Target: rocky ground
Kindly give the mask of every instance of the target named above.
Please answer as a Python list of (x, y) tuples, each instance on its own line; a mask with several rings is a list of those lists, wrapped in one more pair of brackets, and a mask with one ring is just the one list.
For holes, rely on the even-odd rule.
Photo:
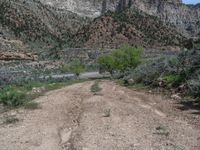
[[(95, 81), (90, 81), (77, 84), (58, 90), (50, 92), (35, 100), (40, 104), (40, 109), (30, 110), (18, 109), (0, 114), (0, 150), (57, 150), (61, 149), (78, 150), (137, 150), (157, 149), (174, 150), (195, 150), (200, 149), (200, 118), (198, 109), (184, 109), (184, 105), (177, 103), (173, 100), (168, 99), (162, 96), (132, 90), (122, 87), (111, 81), (104, 81), (100, 82), (101, 92), (93, 93), (89, 90)], [(18, 119), (15, 124), (6, 124), (5, 119), (12, 116)]]

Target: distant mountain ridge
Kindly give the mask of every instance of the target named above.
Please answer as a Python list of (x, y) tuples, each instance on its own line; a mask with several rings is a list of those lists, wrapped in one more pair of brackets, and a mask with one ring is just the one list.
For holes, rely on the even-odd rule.
[(194, 6), (196, 7), (200, 7), (200, 3), (198, 3)]
[(200, 9), (199, 4), (191, 6), (186, 5), (182, 3), (182, 0), (55, 0), (57, 1), (51, 0), (41, 0), (42, 3), (49, 4), (55, 7), (67, 10), (69, 10), (82, 16), (86, 16), (90, 17), (95, 18), (101, 15), (102, 12), (110, 10), (115, 11), (119, 8), (119, 4), (122, 7), (127, 8), (125, 7), (130, 7), (129, 5), (146, 13), (151, 15), (156, 16), (162, 20), (165, 24), (171, 23), (175, 25), (179, 31), (189, 37), (194, 37), (198, 35), (200, 31)]
[[(134, 46), (155, 47), (171, 46), (175, 47), (184, 46), (191, 37), (200, 37), (200, 9), (199, 5), (184, 5), (181, 0), (99, 0), (0, 0), (0, 51), (5, 51), (10, 50), (15, 51), (24, 51), (28, 49), (35, 51), (40, 51), (44, 50), (55, 51), (60, 50), (66, 47), (109, 47), (113, 48), (118, 47), (124, 44), (129, 44)], [(23, 45), (22, 50), (19, 45)]]

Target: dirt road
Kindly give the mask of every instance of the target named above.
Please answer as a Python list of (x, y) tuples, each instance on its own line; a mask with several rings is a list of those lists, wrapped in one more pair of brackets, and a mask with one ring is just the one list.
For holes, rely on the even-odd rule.
[(186, 111), (180, 110), (174, 102), (161, 96), (131, 90), (120, 86), (110, 81), (104, 81), (100, 82), (101, 89), (103, 90), (96, 94), (90, 92), (90, 87), (93, 85), (94, 81), (86, 82), (77, 84), (50, 92), (35, 100), (40, 103), (41, 108), (34, 110), (27, 110), (21, 109), (4, 113), (0, 115), (1, 119), (7, 115), (15, 115), (20, 120), (17, 123), (8, 125), (4, 124), (0, 124), (0, 150), (200, 150), (200, 120), (198, 115), (192, 114)]

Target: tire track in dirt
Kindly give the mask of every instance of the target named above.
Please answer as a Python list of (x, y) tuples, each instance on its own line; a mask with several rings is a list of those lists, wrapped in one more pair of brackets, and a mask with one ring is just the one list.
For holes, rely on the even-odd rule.
[[(31, 111), (20, 109), (7, 112), (11, 114), (15, 113), (20, 120), (18, 123), (10, 125), (0, 125), (0, 150), (28, 150), (139, 150), (148, 150), (150, 149), (155, 150), (159, 149), (172, 150), (196, 150), (200, 149), (200, 124), (192, 125), (190, 118), (186, 119), (187, 114), (173, 108), (170, 101), (166, 100), (161, 96), (131, 90), (120, 86), (110, 81), (103, 81), (99, 83), (102, 89), (97, 95), (90, 92), (90, 87), (94, 84), (94, 80), (66, 87), (62, 89), (49, 92), (36, 100), (41, 105), (41, 109)], [(1, 116), (6, 114), (0, 114)]]
[[(164, 149), (175, 150), (180, 149), (189, 150), (195, 150), (200, 149), (200, 145), (199, 138), (200, 128), (188, 123), (177, 122), (177, 117), (178, 113), (172, 109), (170, 105), (159, 95), (153, 95), (141, 92), (133, 91), (115, 84), (115, 83), (107, 81), (101, 83), (102, 91), (98, 94), (83, 102), (83, 113), (80, 121), (80, 125), (76, 131), (76, 135), (73, 141), (75, 149), (80, 150), (84, 149), (87, 150), (133, 150)], [(110, 113), (109, 117), (105, 117), (104, 112), (109, 109)], [(166, 108), (162, 110), (162, 105), (166, 105)], [(180, 116), (179, 120), (185, 121)]]
[(68, 142), (70, 139), (70, 134), (67, 132), (71, 132), (78, 126), (80, 114), (82, 113), (81, 104), (84, 99), (91, 96), (89, 92), (88, 92), (92, 83), (93, 82), (86, 82), (83, 84), (77, 84), (70, 86), (57, 90), (49, 92), (43, 96), (35, 100), (40, 103), (41, 109), (30, 111), (21, 109), (12, 111), (6, 113), (13, 114), (17, 114), (17, 117), (21, 120), (19, 123), (12, 125), (4, 125), (0, 126), (0, 150), (13, 150), (13, 148), (16, 150), (57, 150), (65, 148), (71, 146)]

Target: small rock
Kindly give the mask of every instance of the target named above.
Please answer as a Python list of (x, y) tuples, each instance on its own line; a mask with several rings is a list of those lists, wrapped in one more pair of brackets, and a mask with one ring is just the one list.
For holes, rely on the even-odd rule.
[(163, 81), (159, 81), (158, 85), (159, 83), (159, 87), (165, 87), (165, 82)]
[(72, 130), (67, 131), (67, 129), (62, 129), (60, 132), (61, 143), (60, 141), (61, 145), (67, 143), (70, 139), (71, 138)]
[(41, 87), (39, 88), (33, 87), (32, 92), (33, 93), (40, 93), (44, 91), (45, 91), (45, 87)]
[(171, 98), (175, 100), (181, 100), (182, 98), (178, 95), (180, 94), (175, 94), (171, 95)]
[(183, 84), (179, 86), (176, 90), (176, 92), (183, 93), (188, 90), (188, 88), (186, 84)]
[(132, 79), (129, 79), (128, 82), (128, 84), (132, 85), (133, 84), (136, 82)]

